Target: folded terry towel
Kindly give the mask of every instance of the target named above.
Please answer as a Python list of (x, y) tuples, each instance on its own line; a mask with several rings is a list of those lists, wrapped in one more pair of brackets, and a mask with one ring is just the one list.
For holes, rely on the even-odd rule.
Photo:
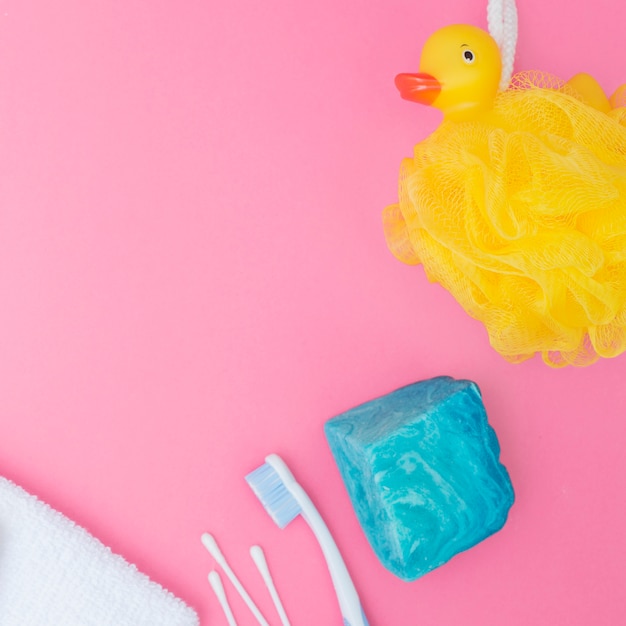
[(155, 583), (80, 527), (5, 478), (0, 477), (0, 626), (197, 626), (199, 622), (195, 612), (173, 595)]

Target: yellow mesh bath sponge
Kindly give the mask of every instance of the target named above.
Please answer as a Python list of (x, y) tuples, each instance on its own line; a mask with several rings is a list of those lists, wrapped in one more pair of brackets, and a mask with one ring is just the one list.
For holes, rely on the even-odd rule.
[(539, 352), (550, 366), (587, 365), (601, 357), (613, 357), (626, 350), (626, 107), (620, 90), (609, 100), (589, 75), (578, 75), (567, 83), (542, 72), (515, 74), (507, 91), (498, 91), (500, 64), (497, 45), (486, 32), (471, 26), (450, 26), (435, 33), (425, 45), (419, 74), (400, 74), (395, 81), (405, 98), (437, 106), (444, 112), (444, 121), (434, 133), (415, 147), (414, 157), (402, 162), (399, 186), (399, 203), (386, 208), (382, 217), (389, 249), (403, 262), (423, 265), (429, 279), (443, 284), (470, 315), (484, 323), (493, 347), (510, 361), (519, 362)]

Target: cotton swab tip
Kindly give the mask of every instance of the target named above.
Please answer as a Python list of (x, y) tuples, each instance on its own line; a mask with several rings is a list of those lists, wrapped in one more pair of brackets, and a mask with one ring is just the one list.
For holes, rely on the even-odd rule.
[(250, 554), (257, 567), (259, 571), (263, 572), (269, 571), (266, 559), (263, 551), (260, 546), (256, 545), (252, 545), (250, 549)]
[(201, 540), (206, 549), (210, 552), (212, 556), (221, 555), (221, 552), (217, 543), (214, 537), (210, 533), (206, 532), (202, 534)]
[(208, 574), (208, 579), (210, 584), (216, 595), (220, 601), (225, 598), (225, 591), (219, 575), (217, 571), (213, 570)]

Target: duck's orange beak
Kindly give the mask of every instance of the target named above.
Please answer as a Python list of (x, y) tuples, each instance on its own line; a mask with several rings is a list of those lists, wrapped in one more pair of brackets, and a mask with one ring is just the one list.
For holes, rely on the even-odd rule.
[(408, 100), (431, 106), (441, 90), (441, 84), (437, 79), (430, 75), (425, 73), (403, 73), (396, 76), (395, 80), (395, 84), (399, 91), (402, 98)]

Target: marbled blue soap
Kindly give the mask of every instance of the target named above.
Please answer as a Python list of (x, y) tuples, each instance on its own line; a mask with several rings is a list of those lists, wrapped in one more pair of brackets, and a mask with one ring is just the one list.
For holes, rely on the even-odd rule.
[(326, 436), (359, 520), (369, 541), (382, 564), (400, 578), (411, 582), (488, 537), (503, 526), (514, 499), (514, 493), (507, 470), (499, 461), (500, 449), (496, 434), (489, 424), (478, 386), (470, 381), (439, 377), (410, 385), (348, 411), (325, 423)]

